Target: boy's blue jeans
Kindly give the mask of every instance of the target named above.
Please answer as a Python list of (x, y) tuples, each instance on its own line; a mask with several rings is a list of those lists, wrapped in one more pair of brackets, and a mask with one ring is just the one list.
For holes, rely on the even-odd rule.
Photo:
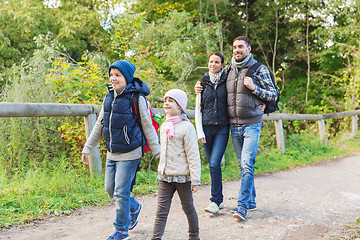
[(255, 200), (256, 194), (254, 182), (254, 169), (255, 159), (258, 149), (258, 144), (260, 136), (261, 131), (262, 123), (257, 123), (241, 126), (231, 126), (231, 131), (232, 139), (240, 170), (241, 174), (241, 187), (239, 193), (237, 202), (239, 207), (242, 207), (249, 210), (249, 204), (256, 205)]
[(209, 163), (209, 167), (211, 178), (211, 196), (210, 200), (218, 204), (218, 205), (223, 202), (222, 185), (221, 161), (227, 145), (229, 136), (229, 127), (211, 126), (204, 126), (203, 128), (206, 139), (206, 143), (203, 144), (206, 156)]
[(113, 197), (115, 201), (116, 215), (114, 222), (115, 230), (124, 234), (128, 234), (128, 230), (130, 223), (130, 212), (135, 213), (141, 204), (137, 200), (130, 195), (130, 186), (136, 172), (137, 168), (140, 158), (135, 160), (118, 161), (106, 160), (105, 181), (105, 188), (110, 197)]

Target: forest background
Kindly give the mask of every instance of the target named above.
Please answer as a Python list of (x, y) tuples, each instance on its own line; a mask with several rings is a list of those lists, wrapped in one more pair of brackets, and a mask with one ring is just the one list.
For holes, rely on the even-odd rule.
[[(121, 1), (111, 0), (87, 0), (79, 1), (57, 0), (30, 0), (14, 1), (0, 0), (0, 102), (16, 102), (101, 104), (106, 92), (105, 84), (109, 82), (107, 70), (110, 63), (119, 59), (126, 59), (134, 63), (137, 68), (135, 75), (147, 83), (151, 90), (149, 99), (153, 107), (162, 107), (161, 98), (166, 91), (175, 87), (187, 91), (189, 98), (189, 109), (194, 109), (195, 96), (193, 86), (207, 70), (207, 62), (209, 54), (216, 51), (223, 53), (228, 67), (232, 54), (232, 40), (239, 35), (248, 36), (252, 41), (252, 52), (256, 59), (264, 63), (275, 76), (280, 92), (280, 112), (293, 113), (322, 114), (359, 109), (360, 67), (360, 0), (354, 0), (199, 0), (168, 1), (154, 0)], [(110, 200), (103, 191), (103, 178), (90, 178), (86, 167), (81, 164), (80, 154), (85, 141), (85, 135), (82, 117), (61, 118), (0, 118), (0, 226), (5, 227), (50, 215), (68, 214), (78, 207), (100, 204)], [(357, 148), (358, 141), (338, 142), (344, 134), (349, 131), (350, 118), (326, 120), (329, 146), (323, 146), (318, 139), (316, 121), (284, 121), (287, 151), (283, 156), (276, 150), (273, 123), (269, 122), (264, 123), (255, 173), (272, 171), (344, 154)], [(136, 193), (148, 193), (156, 190), (156, 160), (149, 153), (143, 160)], [(229, 160), (224, 168), (224, 179), (238, 178), (235, 156), (230, 143), (225, 156)], [(210, 182), (206, 161), (202, 150), (203, 172), (203, 183)], [(106, 151), (102, 143), (101, 150), (103, 159)]]

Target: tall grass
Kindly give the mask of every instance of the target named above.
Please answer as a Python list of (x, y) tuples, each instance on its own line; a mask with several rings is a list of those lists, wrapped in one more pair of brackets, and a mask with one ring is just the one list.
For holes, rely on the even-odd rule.
[(53, 215), (68, 214), (72, 213), (75, 209), (90, 206), (101, 204), (108, 200), (104, 190), (102, 178), (90, 178), (86, 172), (70, 167), (66, 158), (61, 158), (49, 168), (45, 167), (41, 168), (25, 170), (16, 173), (9, 179), (4, 173), (0, 174), (0, 227), (8, 227), (14, 224), (19, 224), (36, 219), (40, 219), (47, 215)]

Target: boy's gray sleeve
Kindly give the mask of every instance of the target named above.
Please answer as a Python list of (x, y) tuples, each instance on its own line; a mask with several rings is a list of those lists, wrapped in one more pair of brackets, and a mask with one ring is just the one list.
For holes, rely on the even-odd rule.
[(89, 137), (86, 142), (84, 147), (82, 153), (90, 154), (91, 150), (98, 144), (100, 140), (102, 135), (103, 123), (104, 112), (103, 107), (102, 107), (95, 125)]
[(140, 95), (139, 100), (139, 109), (141, 121), (143, 132), (153, 155), (158, 158), (160, 155), (160, 146), (158, 136), (152, 124), (152, 122), (146, 100), (143, 96)]

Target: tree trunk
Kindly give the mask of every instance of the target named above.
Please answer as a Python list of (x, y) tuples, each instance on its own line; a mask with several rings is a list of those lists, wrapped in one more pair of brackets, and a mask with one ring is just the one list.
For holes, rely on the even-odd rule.
[(272, 63), (272, 72), (275, 76), (275, 70), (276, 58), (277, 48), (278, 36), (279, 16), (279, 12), (277, 7), (276, 6), (275, 15), (276, 19), (275, 20), (276, 28), (274, 44), (273, 56)]
[(248, 0), (245, 0), (246, 11), (246, 15), (245, 28), (245, 36), (249, 37), (248, 36), (248, 13), (249, 15), (248, 10)]
[(309, 16), (307, 11), (306, 18), (306, 42), (307, 60), (307, 82), (306, 93), (306, 97), (305, 101), (307, 105), (308, 101), (308, 97), (310, 81), (310, 69), (311, 71), (310, 65), (310, 61), (309, 44), (309, 24), (310, 26), (309, 20)]
[(354, 72), (353, 85), (353, 89), (352, 106), (352, 110), (356, 109), (357, 93), (357, 83), (359, 75), (359, 70), (360, 54), (360, 44), (359, 42), (359, 46), (357, 54), (355, 54), (355, 61)]
[[(219, 35), (218, 33), (219, 43), (220, 53), (223, 54), (223, 39), (222, 28), (222, 24), (223, 23), (219, 22), (220, 26), (219, 24)], [(216, 2), (214, 2), (214, 15), (215, 15), (217, 20), (219, 20), (217, 10)]]
[(203, 23), (202, 14), (202, 0), (199, 0), (199, 17), (200, 23)]

